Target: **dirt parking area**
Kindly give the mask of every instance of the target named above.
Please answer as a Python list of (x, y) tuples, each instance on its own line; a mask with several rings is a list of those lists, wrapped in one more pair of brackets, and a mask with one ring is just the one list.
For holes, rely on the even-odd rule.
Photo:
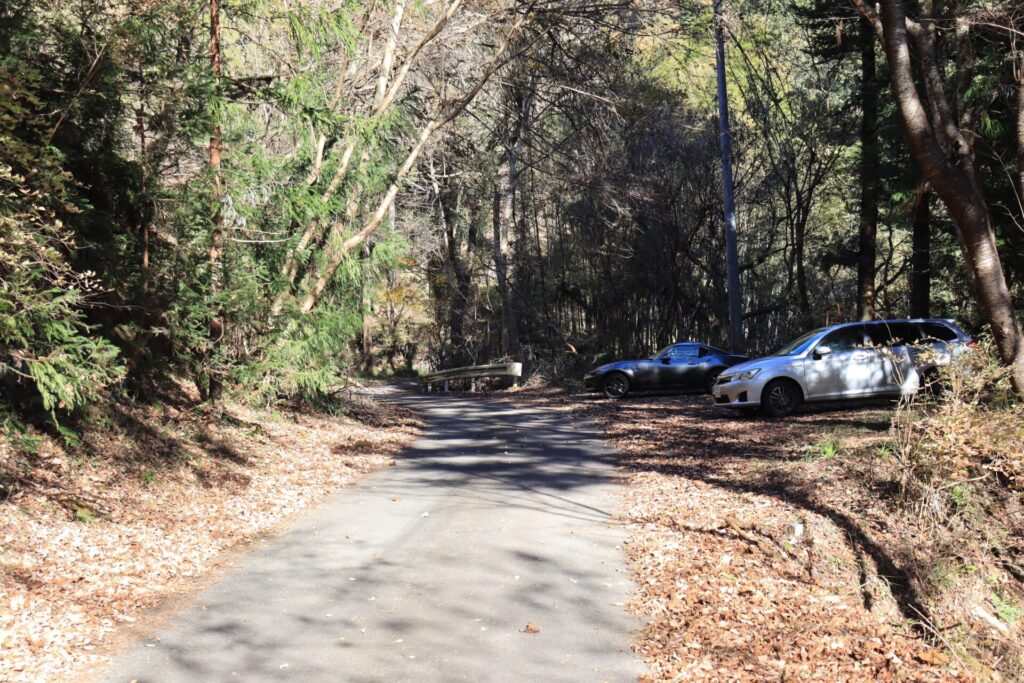
[(926, 611), (905, 565), (922, 530), (899, 507), (888, 472), (886, 442), (893, 406), (884, 403), (856, 408), (837, 406), (807, 409), (786, 421), (744, 416), (713, 405), (709, 396), (639, 396), (615, 403), (594, 395), (549, 391), (522, 394), (518, 400), (543, 401), (558, 409), (575, 411), (596, 420), (622, 455), (629, 482), (625, 516), (632, 530), (628, 551), (631, 572), (639, 588), (632, 607), (648, 624), (636, 637), (634, 648), (648, 663), (651, 681), (917, 681), (974, 680), (973, 666), (942, 646), (943, 632), (924, 622)]

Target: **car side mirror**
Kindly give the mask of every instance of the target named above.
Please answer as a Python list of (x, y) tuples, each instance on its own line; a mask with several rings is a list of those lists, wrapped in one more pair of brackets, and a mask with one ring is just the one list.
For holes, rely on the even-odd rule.
[(831, 347), (826, 345), (821, 345), (815, 348), (814, 354), (815, 358), (820, 358), (833, 352), (832, 351)]
[(661, 358), (661, 363), (666, 365), (671, 363), (671, 359), (669, 356), (665, 356)]

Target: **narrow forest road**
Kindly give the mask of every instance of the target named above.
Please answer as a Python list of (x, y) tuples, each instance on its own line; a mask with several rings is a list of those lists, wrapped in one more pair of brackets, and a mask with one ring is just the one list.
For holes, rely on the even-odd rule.
[(474, 399), (422, 395), (413, 399), (429, 421), (429, 431), (389, 469), (374, 475), (299, 519), (291, 530), (254, 550), (159, 632), (114, 660), (103, 681), (299, 680), (304, 681), (633, 681), (643, 670), (630, 651), (631, 633), (639, 624), (624, 611), (632, 590), (620, 545), (626, 532), (612, 521), (612, 510), (619, 502), (619, 485), (614, 468), (594, 429), (570, 415)]

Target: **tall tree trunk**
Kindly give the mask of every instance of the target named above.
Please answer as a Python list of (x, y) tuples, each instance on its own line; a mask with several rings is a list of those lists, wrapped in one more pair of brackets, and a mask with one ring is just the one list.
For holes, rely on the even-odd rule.
[(369, 300), (365, 299), (363, 303), (364, 307), (361, 343), (361, 348), (363, 359), (363, 371), (365, 375), (372, 376), (375, 371), (375, 360), (373, 352), (373, 345), (372, 322), (370, 307), (371, 305)]
[(143, 299), (147, 299), (150, 289), (150, 226), (152, 215), (152, 202), (149, 192), (149, 173), (145, 113), (145, 105), (140, 105), (136, 112), (136, 128), (139, 134), (140, 158), (140, 193), (141, 205), (139, 209), (139, 230), (142, 250), (141, 255), (141, 286)]
[[(465, 321), (469, 313), (472, 282), (472, 271), (468, 262), (472, 255), (474, 246), (478, 241), (479, 220), (486, 216), (486, 208), (479, 200), (475, 200), (468, 213), (469, 217), (464, 247), (457, 255), (457, 260), (459, 267), (456, 273), (456, 290), (455, 294), (456, 310), (451, 314), (458, 317), (460, 347), (462, 351), (462, 360), (468, 363), (476, 363), (475, 354), (471, 353), (465, 333)], [(453, 329), (453, 339), (457, 338)]]
[[(1024, 206), (1024, 52), (1023, 50), (1018, 68), (1018, 89), (1017, 98), (1018, 118), (1017, 122), (1018, 152), (1019, 193), (1022, 206)], [(1024, 214), (1024, 208), (1022, 208), (1022, 214)]]
[[(0, 30), (0, 54), (6, 55), (11, 54), (11, 37), (13, 32), (12, 28), (7, 30)], [(0, 7), (0, 19), (6, 20), (12, 17), (13, 9), (8, 2), (5, 5)], [(7, 24), (7, 21), (2, 21), (0, 26)]]
[(373, 340), (372, 327), (372, 303), (371, 292), (367, 282), (366, 273), (368, 263), (372, 255), (372, 251), (369, 245), (364, 244), (362, 250), (362, 257), (365, 261), (361, 285), (362, 327), (361, 345), (363, 372), (368, 376), (372, 376), (374, 369)]
[[(222, 139), (219, 121), (214, 122), (209, 145), (209, 164), (213, 180), (213, 213), (210, 233), (209, 262), (210, 273), (209, 288), (209, 296), (215, 300), (221, 288), (221, 274), (224, 243), (223, 216), (223, 191), (221, 165)], [(222, 72), (221, 33), (220, 0), (210, 0), (210, 50), (211, 72), (218, 94)], [(218, 305), (214, 302), (210, 311), (209, 330), (209, 356), (224, 336), (224, 325), (223, 314)], [(216, 400), (221, 390), (221, 382), (216, 372), (207, 368), (208, 397)]]
[[(464, 240), (460, 234), (457, 217), (462, 193), (461, 186), (456, 192), (453, 211), (447, 210), (446, 201), (451, 194), (442, 192), (431, 160), (430, 167), (430, 177), (438, 204), (438, 218), (442, 232), (445, 236), (447, 268), (451, 275), (451, 286), (448, 290), (448, 315), (447, 322), (450, 334), (448, 347), (451, 354), (443, 360), (455, 367), (472, 364), (468, 350), (465, 329), (471, 282), (471, 273), (466, 261), (476, 240), (476, 221), (480, 208), (479, 199), (468, 210), (467, 233)], [(465, 248), (466, 257), (462, 256)]]
[(875, 46), (873, 28), (866, 18), (861, 18), (860, 25), (861, 57), (862, 67), (861, 90), (862, 120), (860, 137), (861, 147), (861, 161), (860, 172), (861, 192), (859, 238), (858, 283), (857, 311), (859, 320), (872, 320), (875, 316), (877, 236), (879, 188), (879, 148), (877, 128), (878, 122), (878, 87), (876, 71)]
[(931, 215), (930, 204), (932, 193), (927, 181), (922, 181), (917, 189), (911, 211), (912, 233), (911, 277), (910, 290), (910, 317), (925, 318), (930, 317), (931, 252), (930, 246), (931, 228)]
[(393, 65), (405, 9), (405, 0), (396, 0), (391, 22), (390, 29), (378, 73), (378, 77), (373, 102), (373, 108), (375, 112), (381, 108), (388, 91), (388, 87), (392, 74)]
[[(535, 82), (532, 77), (518, 104), (515, 120), (508, 139), (504, 141), (504, 152), (498, 167), (493, 211), (494, 231), (494, 262), (502, 308), (503, 331), (502, 338), (502, 354), (519, 358), (522, 351), (519, 334), (519, 326), (508, 275), (509, 252), (509, 237), (515, 223), (515, 197), (519, 174), (519, 161), (528, 138)], [(527, 241), (520, 235), (516, 241), (521, 244)]]
[[(949, 104), (932, 67), (937, 64), (936, 45), (925, 25), (914, 24), (920, 38), (915, 41), (925, 73), (926, 91), (936, 119), (933, 128), (916, 88), (908, 38), (908, 24), (903, 0), (883, 0), (878, 24), (890, 68), (893, 91), (912, 153), (930, 184), (946, 206), (960, 237), (969, 270), (973, 273), (974, 285), (979, 304), (988, 321), (1001, 361), (1012, 368), (1014, 385), (1019, 393), (1024, 394), (1024, 335), (1015, 316), (1012, 299), (1003, 271), (987, 204), (981, 190), (973, 158), (963, 150), (965, 137), (948, 115)], [(951, 142), (956, 158), (955, 163), (944, 151), (944, 142)], [(863, 0), (857, 0), (858, 6), (869, 17), (873, 12)]]
[(814, 319), (809, 298), (805, 260), (806, 243), (805, 236), (806, 224), (802, 221), (797, 221), (794, 227), (794, 249), (795, 275), (798, 293), (798, 305), (804, 327), (809, 328), (814, 327)]
[(512, 306), (508, 276), (509, 227), (514, 206), (514, 185), (511, 178), (513, 174), (510, 161), (512, 151), (508, 148), (498, 168), (496, 186), (493, 197), (493, 255), (498, 291), (502, 309), (501, 353), (505, 356), (518, 356), (518, 330), (516, 316)]

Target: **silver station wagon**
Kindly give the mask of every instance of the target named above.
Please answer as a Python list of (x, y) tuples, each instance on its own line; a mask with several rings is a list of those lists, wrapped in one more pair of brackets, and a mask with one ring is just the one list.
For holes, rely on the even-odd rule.
[(712, 390), (716, 403), (733, 408), (759, 408), (769, 416), (778, 417), (792, 414), (802, 402), (843, 400), (882, 397), (897, 397), (917, 392), (934, 376), (937, 366), (947, 364), (975, 342), (952, 321), (944, 319), (904, 319), (839, 324), (814, 330), (790, 342), (771, 355), (736, 365), (723, 372)]

